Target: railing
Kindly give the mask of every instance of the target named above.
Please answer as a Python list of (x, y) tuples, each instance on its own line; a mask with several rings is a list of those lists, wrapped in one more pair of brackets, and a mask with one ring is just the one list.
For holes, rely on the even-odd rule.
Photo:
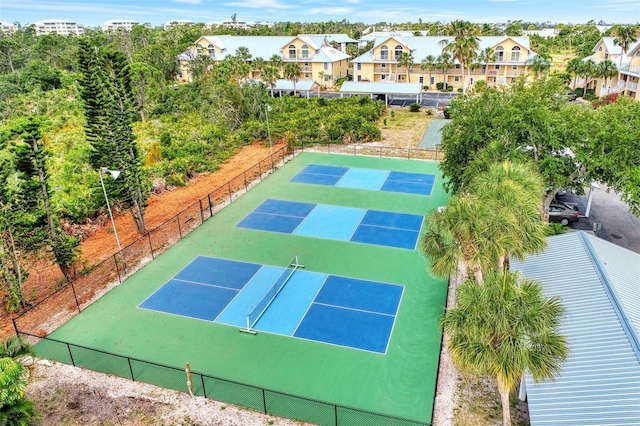
[[(122, 256), (118, 251), (103, 260), (87, 267), (73, 281), (63, 284), (55, 283), (45, 286), (50, 294), (35, 295), (37, 303), (14, 319), (13, 324), (16, 334), (27, 338), (34, 343), (39, 341), (60, 346), (59, 358), (70, 364), (166, 387), (186, 391), (178, 381), (173, 384), (167, 384), (150, 372), (155, 368), (176, 374), (182, 370), (79, 346), (45, 337), (74, 317), (127, 278), (213, 216), (291, 158), (305, 151), (327, 153), (413, 159), (418, 160), (443, 160), (443, 152), (433, 149), (388, 147), (371, 145), (327, 145), (302, 146), (289, 150), (283, 147), (238, 175), (122, 249)], [(321, 424), (424, 425), (428, 423), (403, 419), (295, 396), (200, 374), (202, 381), (201, 395), (218, 400), (232, 403), (270, 414), (303, 419)], [(235, 399), (237, 393), (235, 389), (248, 389), (257, 394), (256, 401), (263, 401), (259, 404)], [(207, 380), (227, 383), (227, 389), (221, 394), (207, 391), (205, 387)], [(324, 412), (332, 414), (330, 422), (305, 415), (313, 406)], [(307, 406), (294, 414), (285, 412), (288, 406), (301, 404)], [(268, 395), (283, 402), (266, 403)], [(117, 363), (123, 364), (114, 371), (112, 366)], [(128, 269), (124, 269), (123, 260)]]
[(638, 88), (638, 83), (627, 82), (625, 89), (628, 90), (636, 92)]

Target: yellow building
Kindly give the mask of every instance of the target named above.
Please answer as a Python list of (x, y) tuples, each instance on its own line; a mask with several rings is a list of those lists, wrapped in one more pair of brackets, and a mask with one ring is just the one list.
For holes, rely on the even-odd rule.
[(192, 49), (179, 56), (181, 80), (186, 81), (191, 81), (188, 63), (200, 55), (207, 55), (214, 63), (218, 63), (230, 56), (237, 56), (239, 52), (246, 49), (250, 57), (245, 61), (252, 66), (251, 78), (260, 79), (262, 70), (257, 66), (257, 57), (269, 62), (274, 55), (279, 57), (283, 64), (279, 66), (281, 78), (284, 66), (291, 61), (299, 64), (301, 70), (299, 80), (313, 80), (320, 86), (333, 87), (337, 79), (348, 76), (349, 70), (349, 55), (331, 46), (329, 37), (322, 35), (276, 36), (237, 36), (221, 35), (219, 36), (204, 36), (197, 40)]
[[(493, 60), (487, 61), (477, 61), (471, 69), (465, 69), (465, 77), (460, 63), (454, 58), (443, 62), (443, 40), (452, 41), (446, 36), (401, 36), (390, 34), (377, 37), (371, 50), (352, 60), (354, 80), (361, 81), (384, 82), (382, 81), (420, 83), (433, 91), (438, 83), (444, 83), (455, 88), (463, 88), (465, 81), (469, 88), (477, 81), (484, 80), (490, 86), (509, 83), (515, 78), (528, 70), (530, 61), (537, 55), (530, 48), (528, 37), (479, 37), (479, 53), (488, 48), (495, 53)], [(404, 52), (412, 56), (412, 65), (402, 67), (398, 60)]]
[[(636, 100), (640, 100), (638, 92), (638, 84), (640, 77), (640, 42), (630, 46), (629, 51), (625, 54), (620, 46), (614, 43), (614, 37), (604, 37), (598, 41), (593, 50), (593, 54), (583, 60), (591, 60), (598, 64), (608, 59), (614, 63), (619, 71), (617, 75), (607, 78), (596, 76), (589, 76), (587, 83), (587, 88), (594, 89), (597, 96), (605, 96), (611, 93), (620, 93), (631, 97)], [(584, 76), (578, 76), (576, 87), (584, 87)]]

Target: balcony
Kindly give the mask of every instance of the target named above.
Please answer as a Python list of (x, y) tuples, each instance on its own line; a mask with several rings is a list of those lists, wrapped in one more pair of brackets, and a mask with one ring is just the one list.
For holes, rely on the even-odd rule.
[(633, 91), (633, 92), (637, 92), (638, 88), (638, 83), (634, 83), (628, 82), (626, 85), (626, 90)]
[(515, 77), (520, 75), (525, 71), (520, 69), (516, 70), (511, 69), (507, 69), (506, 74), (507, 77)]
[(374, 73), (385, 74), (387, 74), (393, 72), (391, 67), (375, 67), (374, 65)]
[(306, 56), (298, 55), (294, 56), (284, 55), (283, 57), (283, 61), (286, 62), (298, 62), (300, 61), (305, 62), (311, 60), (312, 56), (313, 55)]
[(621, 67), (620, 71), (626, 73), (637, 75), (640, 75), (640, 66), (634, 65), (625, 65)]

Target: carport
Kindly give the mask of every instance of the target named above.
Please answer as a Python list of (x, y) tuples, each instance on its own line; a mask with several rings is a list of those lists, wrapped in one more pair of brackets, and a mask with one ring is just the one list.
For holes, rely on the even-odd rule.
[[(299, 80), (295, 85), (295, 90), (297, 93), (304, 94), (308, 99), (311, 92), (316, 84), (315, 80)], [(281, 96), (283, 92), (288, 93), (294, 91), (294, 86), (292, 80), (279, 79), (275, 81), (274, 92), (278, 92)]]
[(377, 95), (383, 95), (385, 100), (385, 104), (389, 104), (389, 95), (393, 95), (416, 96), (416, 103), (420, 104), (422, 100), (422, 85), (419, 83), (405, 83), (383, 82), (344, 82), (340, 90), (341, 98), (344, 94), (357, 95), (368, 95), (372, 98)]

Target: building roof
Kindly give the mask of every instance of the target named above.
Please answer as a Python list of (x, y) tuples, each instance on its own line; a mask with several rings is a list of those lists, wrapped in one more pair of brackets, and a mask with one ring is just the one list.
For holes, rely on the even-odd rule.
[[(348, 35), (344, 34), (323, 34), (323, 36), (327, 38), (330, 42), (345, 43), (357, 43), (357, 40), (351, 39)], [(304, 34), (307, 35), (309, 34)]]
[[(312, 90), (315, 83), (315, 80), (298, 80), (295, 85), (295, 90), (298, 92), (307, 92)], [(292, 81), (283, 79), (276, 80), (274, 90), (279, 91), (294, 91), (294, 86)]]
[(640, 255), (629, 250), (583, 232), (572, 232), (549, 238), (545, 253), (528, 257), (525, 262), (512, 261), (512, 267), (522, 272), (526, 277), (540, 281), (547, 296), (560, 296), (566, 310), (560, 331), (567, 337), (570, 352), (559, 376), (554, 382), (535, 383), (528, 373), (525, 378), (531, 425), (623, 425), (640, 424), (640, 297)]
[[(430, 55), (437, 57), (442, 54), (443, 46), (441, 42), (444, 40), (451, 41), (451, 37), (441, 36), (429, 36), (425, 37), (417, 36), (401, 36), (393, 34), (382, 37), (377, 37), (374, 41), (374, 48), (386, 43), (390, 40), (394, 43), (401, 44), (411, 49), (411, 53), (414, 59), (414, 63), (419, 64), (425, 58)], [(529, 38), (525, 36), (514, 37), (504, 36), (484, 36), (478, 37), (480, 52), (486, 48), (494, 48), (505, 40), (510, 39), (526, 49), (530, 51), (530, 45)], [(352, 63), (373, 63), (374, 59), (373, 48), (362, 55), (353, 59)], [(390, 51), (394, 51), (395, 45), (389, 45)], [(527, 59), (523, 57), (521, 63)], [(533, 52), (529, 53), (534, 55)], [(454, 61), (457, 62), (454, 57)]]
[(600, 42), (604, 43), (608, 53), (611, 55), (618, 55), (622, 54), (622, 47), (614, 43), (615, 37), (604, 37), (600, 39), (600, 40), (592, 50), (594, 52), (596, 52), (596, 49)]
[(361, 94), (391, 94), (414, 95), (419, 95), (422, 90), (422, 85), (419, 83), (405, 83), (383, 82), (344, 82), (340, 89), (340, 93)]

